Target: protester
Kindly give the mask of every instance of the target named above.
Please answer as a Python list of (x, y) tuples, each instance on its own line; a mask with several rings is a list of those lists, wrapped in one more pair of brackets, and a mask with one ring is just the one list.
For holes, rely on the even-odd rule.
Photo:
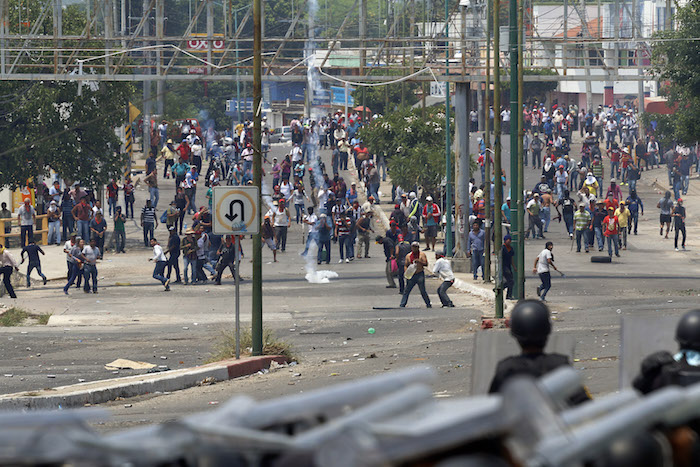
[(165, 256), (162, 248), (159, 244), (156, 238), (150, 238), (150, 244), (153, 249), (153, 257), (149, 258), (149, 261), (152, 261), (156, 263), (153, 274), (153, 278), (159, 281), (163, 284), (165, 291), (171, 291), (169, 286), (170, 280), (163, 275), (167, 264), (167, 260)]
[(419, 243), (416, 241), (411, 244), (411, 251), (404, 259), (404, 275), (408, 280), (405, 287), (404, 293), (401, 300), (400, 307), (405, 307), (408, 301), (411, 292), (414, 286), (418, 285), (419, 290), (427, 308), (431, 308), (432, 306), (425, 288), (425, 279), (424, 268), (428, 266), (428, 262), (425, 253), (421, 252)]
[(146, 200), (146, 204), (142, 210), (140, 222), (143, 230), (143, 234), (144, 246), (148, 247), (151, 241), (154, 237), (154, 232), (157, 227), (158, 223), (155, 212), (155, 208), (153, 207), (150, 199)]
[(502, 260), (503, 282), (503, 287), (506, 294), (506, 299), (513, 300), (514, 274), (516, 269), (513, 263), (515, 252), (512, 246), (512, 239), (511, 235), (505, 235), (504, 238), (502, 248)]
[(437, 274), (442, 281), (442, 282), (437, 291), (439, 297), (443, 307), (453, 307), (455, 306), (447, 294), (447, 290), (453, 285), (455, 280), (450, 261), (445, 258), (443, 254), (439, 253), (436, 253), (436, 261), (433, 267), (433, 274)]
[(3, 276), (3, 283), (6, 291), (11, 298), (17, 298), (17, 297), (11, 282), (11, 278), (13, 271), (19, 271), (19, 267), (11, 253), (2, 245), (0, 245), (0, 272)]
[(217, 251), (218, 259), (215, 269), (216, 270), (215, 285), (221, 285), (221, 277), (225, 269), (228, 267), (233, 277), (235, 277), (235, 266), (236, 258), (238, 253), (235, 249), (235, 244), (231, 235), (227, 235), (224, 242), (221, 245)]
[(472, 225), (472, 230), (469, 232), (467, 244), (467, 255), (471, 258), (473, 279), (477, 281), (478, 269), (481, 268), (482, 280), (484, 280), (484, 261), (485, 239), (485, 232), (481, 229), (481, 225), (479, 221), (475, 221)]
[(553, 249), (553, 242), (549, 241), (545, 244), (545, 249), (542, 250), (535, 260), (533, 268), (533, 273), (537, 273), (542, 283), (537, 288), (537, 296), (544, 302), (546, 302), (546, 296), (551, 287), (551, 280), (550, 269), (558, 270), (554, 263), (554, 259), (552, 251)]
[(392, 238), (385, 236), (376, 236), (376, 242), (383, 246), (385, 257), (385, 273), (388, 284), (385, 288), (396, 288), (396, 284), (394, 280), (394, 275), (393, 264), (395, 264), (398, 270), (398, 263), (395, 256), (396, 246), (394, 241)]
[(685, 244), (686, 240), (686, 229), (685, 225), (686, 211), (683, 205), (683, 201), (680, 197), (677, 201), (677, 205), (673, 208), (672, 216), (674, 220), (675, 235), (674, 244), (675, 251), (679, 251), (678, 246), (678, 242), (679, 236), (682, 232), (682, 241), (681, 246), (684, 251), (686, 250)]
[(92, 282), (92, 292), (97, 295), (97, 279), (98, 275), (97, 268), (97, 261), (101, 256), (101, 251), (97, 245), (97, 238), (93, 237), (90, 241), (89, 245), (84, 246), (82, 253), (84, 260), (83, 270), (84, 280), (84, 284), (83, 289), (85, 293), (90, 293), (90, 282)]
[(85, 246), (84, 240), (80, 237), (76, 236), (73, 234), (70, 241), (70, 249), (68, 253), (69, 273), (68, 280), (63, 290), (65, 295), (69, 295), (68, 292), (69, 288), (78, 280), (78, 288), (81, 282), (79, 278), (82, 277), (82, 271), (84, 259), (82, 251)]
[(45, 256), (45, 252), (35, 243), (34, 239), (30, 239), (29, 244), (24, 247), (21, 252), (21, 260), (20, 264), (23, 264), (25, 260), (25, 253), (27, 253), (28, 259), (28, 264), (26, 276), (27, 289), (31, 286), (30, 276), (32, 271), (35, 269), (43, 281), (43, 285), (46, 285), (47, 281), (46, 276), (42, 273), (39, 253)]
[(607, 215), (603, 221), (604, 231), (604, 235), (607, 240), (608, 250), (609, 256), (612, 257), (613, 251), (613, 247), (614, 245), (615, 256), (619, 258), (619, 222), (617, 216), (615, 216), (615, 209), (612, 207), (607, 207)]
[(666, 233), (665, 238), (667, 238), (670, 230), (671, 222), (671, 213), (673, 206), (673, 202), (670, 191), (666, 191), (664, 196), (657, 204), (657, 206), (660, 210), (660, 235), (663, 235), (663, 230), (665, 224), (666, 227)]
[(27, 245), (29, 240), (33, 238), (33, 230), (36, 220), (36, 212), (34, 208), (30, 203), (31, 202), (30, 198), (24, 198), (23, 204), (18, 211), (18, 222), (20, 226), (20, 237), (21, 247)]
[(176, 280), (172, 283), (181, 283), (181, 277), (179, 265), (179, 259), (181, 251), (181, 242), (175, 226), (171, 226), (169, 229), (169, 235), (167, 249), (165, 252), (168, 256), (167, 272), (166, 277), (170, 279), (172, 270), (174, 269), (176, 274)]
[(581, 243), (583, 239), (585, 247), (585, 252), (589, 253), (589, 243), (586, 235), (590, 230), (591, 222), (592, 218), (590, 213), (585, 209), (586, 205), (582, 202), (579, 206), (579, 210), (574, 213), (574, 218), (576, 234), (576, 239), (577, 252), (581, 252)]

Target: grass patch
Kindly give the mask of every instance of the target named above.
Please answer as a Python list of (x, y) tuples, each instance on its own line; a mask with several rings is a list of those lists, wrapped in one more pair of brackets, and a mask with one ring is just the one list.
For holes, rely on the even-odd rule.
[[(282, 355), (287, 357), (291, 361), (299, 361), (294, 349), (289, 343), (278, 338), (274, 332), (268, 328), (263, 328), (263, 355)], [(212, 355), (208, 362), (209, 363), (226, 359), (235, 358), (235, 329), (228, 331), (223, 331), (215, 344)], [(241, 330), (240, 347), (240, 352), (242, 356), (248, 356), (252, 355), (252, 333), (250, 329)]]
[(42, 325), (47, 325), (49, 320), (52, 315), (51, 313), (44, 313), (36, 316), (37, 322), (37, 324)]
[(0, 326), (7, 327), (19, 326), (30, 316), (24, 309), (17, 307), (12, 307), (0, 316)]

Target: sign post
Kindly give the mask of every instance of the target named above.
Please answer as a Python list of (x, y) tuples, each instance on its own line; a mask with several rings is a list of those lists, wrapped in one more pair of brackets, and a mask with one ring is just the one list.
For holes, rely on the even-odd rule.
[[(236, 359), (240, 359), (240, 296), (239, 292), (240, 278), (240, 235), (247, 234), (259, 234), (260, 225), (257, 221), (258, 217), (257, 213), (260, 208), (259, 201), (259, 188), (255, 186), (238, 187), (218, 186), (213, 188), (212, 193), (213, 219), (213, 232), (218, 235), (234, 235), (235, 269), (234, 275), (235, 285), (235, 347)], [(262, 322), (260, 322), (260, 330), (252, 329), (253, 335), (258, 331), (262, 334)]]

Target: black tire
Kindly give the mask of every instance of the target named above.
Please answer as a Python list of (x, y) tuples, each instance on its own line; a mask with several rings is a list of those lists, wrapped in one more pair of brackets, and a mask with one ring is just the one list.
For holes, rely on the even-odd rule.
[(591, 258), (591, 262), (596, 263), (611, 263), (613, 259), (609, 256), (592, 256)]

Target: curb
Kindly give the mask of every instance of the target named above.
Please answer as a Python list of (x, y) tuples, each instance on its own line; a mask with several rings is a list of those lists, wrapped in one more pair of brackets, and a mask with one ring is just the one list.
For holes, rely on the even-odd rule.
[(252, 374), (264, 369), (269, 369), (272, 362), (287, 363), (287, 358), (283, 356), (261, 356), (238, 360), (232, 359), (191, 368), (168, 371), (160, 373), (140, 375), (96, 381), (35, 391), (28, 391), (0, 396), (0, 410), (72, 408), (104, 403), (119, 398), (127, 398), (157, 392), (171, 392), (200, 385), (204, 382), (210, 383), (229, 380)]

